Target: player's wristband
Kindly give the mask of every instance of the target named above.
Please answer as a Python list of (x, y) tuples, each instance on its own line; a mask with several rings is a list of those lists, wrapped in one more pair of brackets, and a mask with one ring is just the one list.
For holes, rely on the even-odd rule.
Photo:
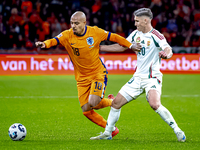
[(133, 44), (131, 44), (131, 46), (129, 48), (130, 50)]

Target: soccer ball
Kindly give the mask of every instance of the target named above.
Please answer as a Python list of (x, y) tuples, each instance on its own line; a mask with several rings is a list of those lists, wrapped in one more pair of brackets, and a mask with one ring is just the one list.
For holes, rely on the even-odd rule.
[(13, 141), (22, 141), (26, 136), (27, 132), (25, 126), (21, 125), (23, 124), (18, 123), (14, 123), (14, 124), (10, 126), (8, 133), (10, 137)]

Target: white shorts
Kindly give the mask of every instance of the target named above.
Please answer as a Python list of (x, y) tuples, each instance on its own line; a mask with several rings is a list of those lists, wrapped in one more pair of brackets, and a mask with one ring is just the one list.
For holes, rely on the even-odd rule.
[(159, 92), (160, 96), (161, 94), (162, 82), (162, 77), (156, 78), (143, 78), (137, 77), (133, 77), (120, 89), (119, 93), (124, 97), (125, 97), (128, 102), (135, 99), (143, 93), (146, 92), (146, 97), (148, 97), (148, 92), (150, 89), (154, 89)]

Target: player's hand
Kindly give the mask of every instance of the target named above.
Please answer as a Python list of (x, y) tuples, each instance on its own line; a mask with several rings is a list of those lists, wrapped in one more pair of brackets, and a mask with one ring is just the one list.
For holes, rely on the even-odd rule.
[(162, 51), (159, 52), (159, 57), (165, 59), (167, 59), (167, 55), (166, 52)]
[(43, 42), (37, 41), (39, 42), (35, 42), (36, 47), (46, 48), (45, 47), (45, 43)]
[(133, 44), (131, 47), (132, 50), (138, 52), (140, 52), (142, 47), (140, 44), (140, 43), (133, 42), (132, 44)]

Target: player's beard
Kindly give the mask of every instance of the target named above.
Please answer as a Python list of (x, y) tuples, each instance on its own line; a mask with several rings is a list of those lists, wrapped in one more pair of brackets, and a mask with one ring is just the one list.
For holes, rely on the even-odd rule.
[(80, 36), (77, 32), (74, 32), (75, 35)]
[(77, 33), (79, 32), (74, 32), (75, 35), (80, 36), (83, 34)]

